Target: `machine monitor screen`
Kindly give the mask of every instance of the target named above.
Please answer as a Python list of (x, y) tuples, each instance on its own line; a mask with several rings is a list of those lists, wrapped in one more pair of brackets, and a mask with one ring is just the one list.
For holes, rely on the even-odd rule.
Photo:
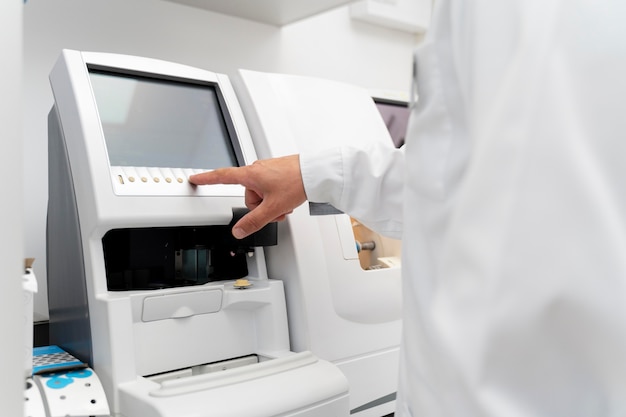
[(196, 84), (95, 70), (89, 70), (90, 78), (104, 134), (110, 166), (210, 169), (239, 165), (226, 121), (220, 105), (217, 87), (211, 84)]
[(392, 138), (394, 145), (399, 149), (405, 142), (405, 138), (407, 131), (408, 123), (410, 115), (410, 110), (408, 103), (389, 100), (379, 99), (375, 98), (374, 100)]

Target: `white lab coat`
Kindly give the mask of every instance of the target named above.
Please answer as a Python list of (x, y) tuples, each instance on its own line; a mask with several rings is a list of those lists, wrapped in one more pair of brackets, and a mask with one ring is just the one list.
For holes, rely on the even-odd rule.
[(327, 201), (387, 234), (403, 233), (403, 262), (404, 326), (397, 417), (432, 417), (483, 416), (506, 417), (587, 417), (626, 416), (626, 127), (626, 2), (615, 0), (584, 1), (580, 0), (439, 0), (428, 36), (416, 54), (418, 99), (409, 129), (406, 151), (337, 149), (318, 155), (300, 155), (307, 197), (312, 201)]

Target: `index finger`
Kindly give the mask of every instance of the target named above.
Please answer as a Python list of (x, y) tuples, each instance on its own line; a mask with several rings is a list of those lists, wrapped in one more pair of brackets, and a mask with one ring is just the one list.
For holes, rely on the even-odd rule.
[(240, 184), (244, 185), (246, 182), (246, 176), (242, 169), (245, 167), (230, 167), (228, 168), (221, 168), (190, 176), (189, 180), (192, 184), (199, 185), (228, 184)]

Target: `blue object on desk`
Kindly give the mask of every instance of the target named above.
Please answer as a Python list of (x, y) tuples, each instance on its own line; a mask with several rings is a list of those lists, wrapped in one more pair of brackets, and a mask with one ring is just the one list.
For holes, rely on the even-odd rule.
[(33, 375), (76, 369), (82, 369), (87, 368), (87, 364), (79, 360), (59, 347), (54, 345), (50, 346), (36, 347), (33, 350)]

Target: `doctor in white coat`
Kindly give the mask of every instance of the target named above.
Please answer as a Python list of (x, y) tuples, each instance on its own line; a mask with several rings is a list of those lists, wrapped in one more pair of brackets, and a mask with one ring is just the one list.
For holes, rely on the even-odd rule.
[(333, 149), (318, 155), (300, 155), (258, 162), (248, 167), (218, 170), (189, 178), (194, 184), (240, 183), (247, 187), (247, 202), (253, 210), (232, 231), (237, 237), (249, 234), (269, 221), (280, 220), (304, 200), (330, 203), (382, 232), (403, 238), (403, 343), (396, 417), (433, 417), (489, 416), (500, 417), (593, 417), (626, 415), (626, 104), (626, 2), (618, 0), (438, 0), (430, 32), (416, 54), (416, 83), (419, 99), (414, 108), (405, 150)]

